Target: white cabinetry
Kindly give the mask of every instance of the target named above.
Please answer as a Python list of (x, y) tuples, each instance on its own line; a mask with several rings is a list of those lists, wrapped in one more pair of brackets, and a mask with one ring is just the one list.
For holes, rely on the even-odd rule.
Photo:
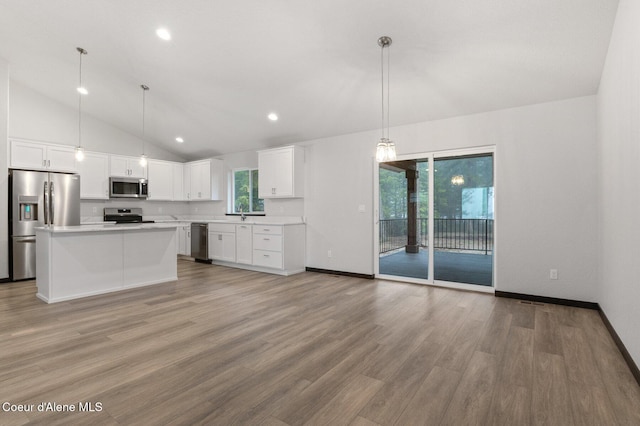
[(184, 164), (185, 170), (185, 191), (186, 199), (190, 201), (224, 200), (223, 181), (223, 161), (218, 159), (208, 159)]
[(177, 201), (181, 201), (185, 199), (184, 194), (184, 165), (181, 163), (176, 163), (172, 163), (173, 173), (173, 200)]
[(251, 265), (253, 261), (252, 238), (252, 225), (236, 225), (236, 262), (238, 263)]
[(208, 226), (208, 257), (213, 260), (217, 260), (229, 262), (236, 262), (236, 229), (234, 224), (226, 224), (210, 223)]
[(138, 157), (131, 157), (115, 155), (110, 155), (110, 175), (120, 177), (147, 178), (146, 167), (141, 166)]
[(174, 200), (173, 187), (173, 163), (159, 160), (149, 160), (147, 165), (148, 177), (148, 183), (149, 187), (148, 192), (148, 200)]
[(253, 265), (278, 270), (277, 273), (291, 274), (304, 271), (305, 235), (305, 228), (303, 224), (295, 225), (256, 225), (253, 226)]
[(79, 171), (81, 188), (80, 195), (82, 199), (109, 199), (109, 157), (107, 154), (92, 152), (86, 152), (83, 161), (77, 163)]
[(303, 197), (304, 183), (304, 148), (297, 146), (290, 146), (268, 150), (258, 151), (259, 175), (259, 198), (288, 198)]
[(177, 253), (181, 255), (190, 256), (191, 254), (191, 224), (187, 223), (177, 227), (178, 238), (177, 239)]
[(18, 140), (11, 140), (10, 167), (14, 168), (73, 172), (77, 171), (75, 156), (75, 148), (70, 146), (49, 144)]

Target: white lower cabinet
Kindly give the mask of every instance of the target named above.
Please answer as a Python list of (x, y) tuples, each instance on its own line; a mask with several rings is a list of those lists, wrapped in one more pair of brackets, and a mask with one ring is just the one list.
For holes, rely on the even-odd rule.
[(301, 224), (296, 225), (253, 225), (253, 265), (255, 266), (274, 269), (274, 272), (287, 275), (304, 271), (305, 235), (305, 227)]
[(178, 254), (187, 256), (191, 256), (191, 228), (190, 224), (185, 224), (177, 227), (178, 238), (177, 239), (177, 245), (178, 243), (177, 250)]
[(305, 224), (276, 225), (213, 223), (208, 224), (208, 256), (213, 262), (235, 267), (283, 275), (289, 275), (305, 271)]
[(236, 233), (235, 224), (215, 224), (211, 223), (208, 227), (208, 257), (213, 260), (217, 260), (229, 262), (236, 262)]
[(253, 262), (252, 225), (236, 225), (236, 262), (242, 264), (246, 264), (251, 265)]

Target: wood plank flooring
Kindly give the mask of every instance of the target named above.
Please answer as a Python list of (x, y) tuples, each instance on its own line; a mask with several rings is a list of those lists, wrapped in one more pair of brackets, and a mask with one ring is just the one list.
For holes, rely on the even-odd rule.
[[(7, 412), (0, 407), (0, 425), (138, 424), (275, 425), (587, 425), (640, 425), (640, 390), (596, 311), (552, 305), (539, 305), (472, 292), (312, 273), (284, 277), (178, 260), (179, 281), (113, 294), (48, 305), (36, 299), (34, 282), (0, 284), (0, 403), (35, 405), (33, 412)], [(37, 405), (44, 401), (76, 408), (76, 412), (37, 412)], [(101, 404), (101, 411), (78, 412), (78, 403)]]

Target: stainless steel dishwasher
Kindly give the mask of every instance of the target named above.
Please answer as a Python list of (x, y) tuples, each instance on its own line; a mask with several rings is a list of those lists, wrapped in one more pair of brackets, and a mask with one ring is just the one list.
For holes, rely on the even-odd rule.
[(211, 260), (208, 259), (208, 227), (207, 223), (191, 223), (191, 255), (196, 261), (206, 263), (211, 263)]

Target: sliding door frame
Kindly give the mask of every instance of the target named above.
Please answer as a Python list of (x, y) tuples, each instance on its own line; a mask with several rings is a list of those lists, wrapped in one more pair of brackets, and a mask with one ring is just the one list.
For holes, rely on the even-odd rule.
[[(379, 214), (380, 208), (379, 173), (379, 163), (374, 159), (373, 175), (374, 189), (374, 217), (373, 226), (374, 242), (373, 246), (374, 274), (376, 278), (424, 285), (428, 285), (487, 293), (494, 293), (497, 286), (497, 279), (496, 268), (498, 256), (496, 240), (498, 229), (497, 210), (496, 206), (498, 195), (496, 180), (496, 150), (494, 145), (470, 148), (398, 155), (397, 160), (428, 160), (428, 190), (429, 194), (428, 239), (429, 248), (428, 257), (428, 279), (424, 279), (391, 275), (380, 274), (379, 251), (380, 242), (379, 235)], [(491, 287), (471, 284), (434, 280), (434, 217), (433, 212), (434, 208), (434, 163), (436, 159), (444, 158), (474, 156), (484, 154), (493, 156), (494, 217), (493, 240), (492, 278), (493, 282)]]

